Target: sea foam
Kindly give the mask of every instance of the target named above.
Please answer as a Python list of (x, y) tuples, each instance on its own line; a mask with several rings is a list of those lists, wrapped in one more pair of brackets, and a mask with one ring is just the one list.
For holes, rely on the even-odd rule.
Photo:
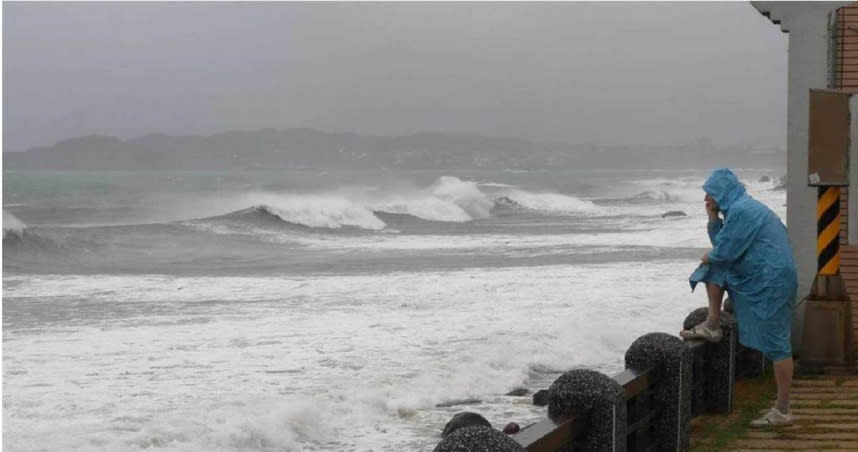
[[(513, 403), (502, 394), (517, 386), (544, 389), (561, 370), (586, 366), (610, 373), (621, 369), (624, 349), (642, 333), (674, 329), (689, 310), (705, 301), (703, 294), (689, 295), (686, 280), (694, 262), (664, 261), (641, 265), (550, 266), (429, 272), (403, 272), (375, 275), (264, 278), (73, 275), (12, 278), (4, 296), (13, 301), (37, 295), (44, 300), (72, 292), (83, 301), (80, 323), (40, 330), (37, 342), (12, 330), (4, 348), (4, 421), (11, 433), (7, 445), (14, 450), (38, 441), (55, 450), (122, 450), (151, 447), (167, 450), (416, 450), (435, 443), (444, 423), (462, 406), (438, 407), (439, 403), (471, 397), (483, 401), (475, 408), (498, 426), (510, 420), (526, 424), (544, 416), (544, 410), (526, 403)], [(31, 381), (47, 381), (47, 386), (30, 385)], [(68, 354), (68, 344), (75, 343), (75, 354)], [(63, 422), (56, 422), (56, 413), (63, 413)]]

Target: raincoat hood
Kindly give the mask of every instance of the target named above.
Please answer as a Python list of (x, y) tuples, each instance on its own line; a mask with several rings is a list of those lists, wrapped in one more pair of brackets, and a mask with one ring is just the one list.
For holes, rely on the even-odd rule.
[(727, 211), (735, 201), (746, 195), (746, 190), (735, 175), (728, 168), (720, 168), (713, 171), (713, 172), (703, 185), (703, 190), (711, 196), (718, 204), (719, 208), (723, 211)]

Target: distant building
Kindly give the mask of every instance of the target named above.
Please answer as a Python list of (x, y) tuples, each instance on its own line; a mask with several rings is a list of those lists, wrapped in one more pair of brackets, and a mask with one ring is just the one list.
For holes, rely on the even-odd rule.
[[(799, 299), (805, 297), (809, 292), (817, 270), (817, 253), (816, 246), (817, 220), (816, 216), (817, 188), (808, 186), (809, 110), (811, 89), (833, 89), (858, 90), (858, 2), (755, 2), (751, 4), (789, 35), (788, 88), (787, 145), (787, 225), (796, 256), (799, 274)], [(858, 337), (858, 246), (858, 165), (854, 163), (848, 171), (853, 185), (841, 188), (841, 213), (842, 225), (840, 236), (842, 253), (841, 269), (850, 297), (853, 301), (853, 337)], [(793, 339), (799, 350), (804, 316), (804, 310), (800, 308), (793, 332)], [(854, 139), (848, 157), (850, 162), (858, 162), (858, 140)], [(858, 130), (858, 115), (852, 114), (851, 130)], [(858, 338), (853, 345), (858, 348)]]

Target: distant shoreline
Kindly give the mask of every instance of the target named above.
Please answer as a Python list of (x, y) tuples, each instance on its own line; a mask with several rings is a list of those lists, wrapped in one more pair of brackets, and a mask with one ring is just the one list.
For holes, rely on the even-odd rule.
[(174, 136), (155, 134), (124, 140), (115, 137), (94, 135), (66, 139), (48, 147), (35, 147), (23, 152), (3, 152), (3, 168), (17, 170), (214, 170), (361, 170), (440, 170), (454, 168), (461, 170), (534, 170), (568, 168), (594, 169), (705, 168), (720, 166), (759, 168), (786, 167), (786, 152), (782, 149), (746, 146), (717, 148), (707, 141), (695, 144), (672, 146), (617, 146), (548, 144), (513, 138), (499, 138), (468, 134), (451, 134), (428, 132), (393, 137), (364, 136), (351, 133), (331, 133), (310, 129), (263, 129), (255, 131), (229, 132), (206, 136)]

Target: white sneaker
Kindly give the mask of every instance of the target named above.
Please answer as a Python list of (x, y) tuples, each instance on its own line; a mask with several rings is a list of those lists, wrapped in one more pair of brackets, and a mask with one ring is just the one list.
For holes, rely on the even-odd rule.
[(754, 428), (761, 428), (782, 426), (791, 425), (792, 423), (792, 418), (791, 414), (783, 413), (775, 407), (772, 407), (765, 415), (750, 422), (750, 426)]

